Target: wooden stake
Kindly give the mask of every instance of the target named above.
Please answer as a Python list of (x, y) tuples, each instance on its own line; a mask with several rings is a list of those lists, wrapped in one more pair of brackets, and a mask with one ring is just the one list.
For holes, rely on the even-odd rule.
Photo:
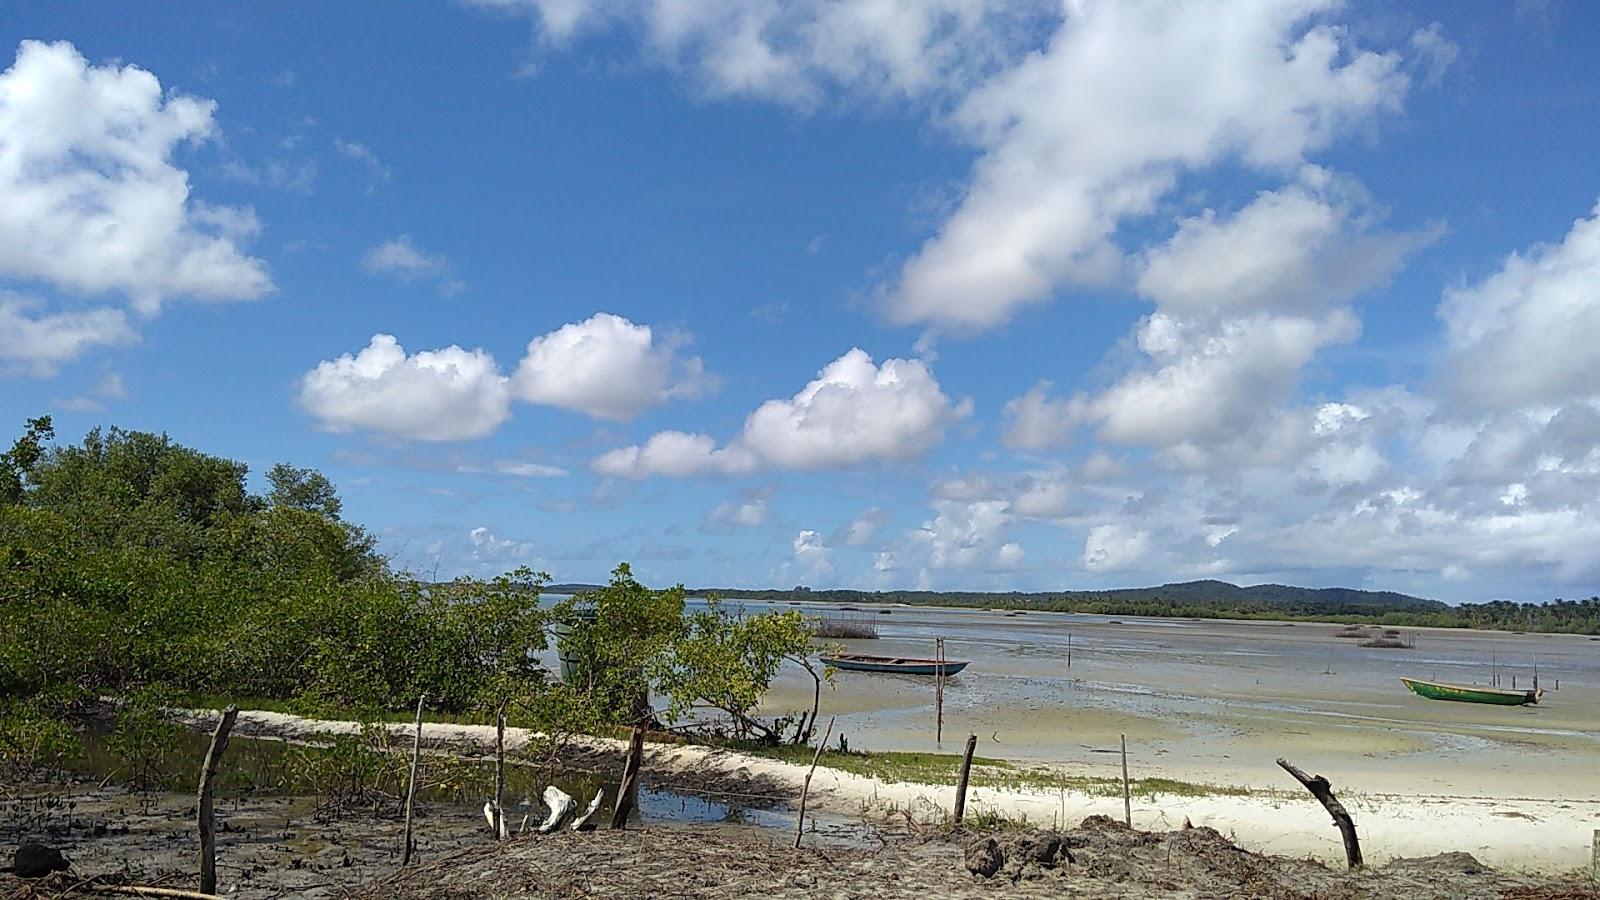
[(1067, 642), (1066, 665), (1069, 670), (1071, 666), (1072, 654), (1072, 633), (1068, 631), (1067, 638)]
[(943, 638), (936, 638), (935, 656), (936, 668), (936, 744), (942, 743), (942, 705), (944, 674), (943, 655)]
[(1600, 886), (1600, 829), (1595, 829), (1593, 833), (1591, 872), (1592, 879), (1597, 886)]
[(1355, 826), (1351, 817), (1334, 795), (1329, 781), (1323, 775), (1311, 776), (1280, 757), (1276, 763), (1305, 787), (1326, 809), (1341, 832), (1349, 868), (1356, 869), (1364, 866)]
[(965, 806), (971, 766), (977, 739), (975, 734), (969, 734), (966, 744), (959, 776), (953, 817), (954, 825), (959, 827), (964, 820)]
[(508, 830), (505, 824), (503, 806), (505, 787), (505, 760), (504, 739), (506, 724), (505, 711), (506, 705), (503, 701), (497, 710), (496, 737), (495, 793), (491, 825), (494, 839), (499, 840)]
[(627, 818), (635, 800), (639, 771), (642, 761), (642, 750), (644, 730), (641, 726), (634, 726), (631, 733), (622, 779), (610, 825), (610, 829), (621, 829), (625, 828)]
[(422, 737), (422, 719), (426, 693), (419, 696), (416, 714), (414, 743), (409, 773), (405, 807), (402, 865), (409, 865), (414, 851), (413, 828), (413, 810), (417, 784), (417, 776), (420, 757), (420, 748)]
[(228, 744), (230, 732), (237, 718), (238, 710), (236, 706), (230, 705), (223, 710), (204, 759), (198, 795), (198, 825), (200, 837), (200, 891), (205, 894), (215, 894), (216, 888), (214, 794), (220, 759)]
[(1131, 828), (1131, 796), (1127, 762), (1126, 738), (1124, 733), (1121, 737), (1121, 751), (1122, 781), (1125, 810), (1125, 824)]
[(794, 845), (797, 850), (800, 846), (804, 827), (805, 814), (808, 792), (812, 777), (820, 759), (820, 755), (826, 747), (834, 722), (835, 718), (831, 716), (823, 738), (818, 744), (810, 767), (803, 781), (802, 792), (800, 799), (796, 838)]

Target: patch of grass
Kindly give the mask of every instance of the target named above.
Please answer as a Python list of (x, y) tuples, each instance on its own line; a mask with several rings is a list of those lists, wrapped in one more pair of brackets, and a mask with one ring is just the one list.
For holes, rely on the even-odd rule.
[[(818, 765), (891, 783), (954, 784), (958, 778), (962, 757), (952, 754), (887, 751), (882, 752), (825, 750)], [(974, 788), (1066, 791), (1096, 797), (1121, 797), (1122, 786), (1119, 778), (1076, 775), (1041, 766), (1024, 767), (1005, 760), (974, 756), (969, 783)], [(1205, 796), (1247, 796), (1258, 792), (1246, 787), (1189, 782), (1160, 777), (1131, 779), (1130, 789), (1134, 796), (1149, 800), (1162, 796), (1196, 797)], [(795, 745), (739, 748), (750, 754), (808, 766), (815, 748)]]

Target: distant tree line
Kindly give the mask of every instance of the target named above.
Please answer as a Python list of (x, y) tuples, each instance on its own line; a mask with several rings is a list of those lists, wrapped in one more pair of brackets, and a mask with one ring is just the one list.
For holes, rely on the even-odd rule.
[[(1498, 601), (1452, 605), (1396, 594), (1360, 591), (1322, 591), (1273, 585), (1247, 589), (1219, 582), (1198, 582), (1154, 588), (1093, 592), (1006, 592), (710, 589), (690, 594), (716, 594), (726, 598), (781, 603), (793, 601), (847, 605), (867, 603), (966, 608), (992, 608), (1132, 616), (1315, 621), (1418, 627), (1443, 627), (1600, 635), (1600, 597), (1533, 603)], [(1254, 599), (1240, 594), (1271, 598)]]

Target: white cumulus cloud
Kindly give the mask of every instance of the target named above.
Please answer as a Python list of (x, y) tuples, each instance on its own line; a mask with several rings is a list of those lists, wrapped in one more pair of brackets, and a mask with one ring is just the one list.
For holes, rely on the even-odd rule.
[(239, 226), (254, 216), (192, 202), (187, 173), (170, 160), (177, 146), (215, 137), (214, 102), (180, 94), (165, 94), (156, 76), (133, 65), (92, 66), (70, 43), (21, 42), (13, 65), (0, 74), (0, 247), (0, 275), (42, 281), (82, 294), (121, 293), (140, 311), (153, 314), (169, 297), (184, 296), (207, 300), (251, 300), (274, 289), (264, 263), (247, 255), (238, 244)]
[(455, 346), (408, 355), (392, 335), (376, 334), (364, 350), (322, 362), (300, 379), (299, 404), (324, 427), (333, 431), (367, 430), (398, 437), (435, 441), (456, 441), (485, 437), (509, 417), (510, 391), (493, 358), (482, 350), (467, 351)]
[(39, 301), (0, 291), (0, 365), (0, 371), (14, 367), (24, 374), (41, 377), (53, 376), (61, 364), (76, 358), (96, 346), (113, 346), (134, 342), (137, 337), (124, 311), (113, 308), (100, 308), (84, 311), (52, 313), (44, 312)]
[(701, 397), (713, 384), (699, 358), (682, 354), (683, 338), (657, 335), (651, 327), (608, 313), (598, 313), (583, 322), (570, 323), (532, 340), (513, 378), (512, 387), (517, 397), (525, 402), (566, 408), (609, 421), (630, 421), (646, 409), (672, 399)]
[(951, 402), (922, 361), (889, 358), (879, 366), (860, 348), (850, 350), (824, 368), (812, 382), (788, 400), (769, 400), (749, 415), (739, 436), (720, 449), (711, 436), (670, 431), (657, 433), (644, 444), (611, 450), (594, 461), (593, 468), (602, 474), (640, 478), (655, 475), (685, 476), (712, 473), (744, 473), (760, 468), (813, 469), (841, 468), (873, 461), (901, 461), (916, 458), (942, 440), (946, 426), (970, 413), (970, 402)]
[(1127, 569), (1138, 563), (1149, 552), (1151, 545), (1150, 535), (1147, 531), (1114, 524), (1096, 525), (1089, 530), (1085, 543), (1082, 558), (1083, 565), (1091, 572), (1106, 572)]

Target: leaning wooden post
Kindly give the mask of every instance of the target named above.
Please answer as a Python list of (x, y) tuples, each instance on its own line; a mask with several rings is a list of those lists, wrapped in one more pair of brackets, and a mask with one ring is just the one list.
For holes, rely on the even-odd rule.
[(497, 709), (496, 726), (496, 750), (495, 793), (492, 820), (493, 838), (498, 841), (508, 830), (505, 824), (503, 806), (505, 787), (505, 732), (506, 724), (505, 709), (507, 705), (503, 702)]
[(238, 710), (237, 706), (229, 705), (222, 712), (204, 759), (198, 795), (198, 825), (200, 836), (200, 892), (212, 895), (216, 890), (215, 832), (214, 810), (213, 806), (215, 786), (221, 757), (228, 744), (230, 732), (237, 718)]
[(416, 714), (414, 743), (409, 773), (405, 807), (403, 852), (402, 857), (402, 865), (409, 865), (414, 851), (413, 830), (413, 811), (417, 785), (417, 776), (420, 757), (420, 748), (422, 737), (422, 718), (426, 693), (419, 696)]
[(624, 829), (629, 812), (633, 805), (642, 757), (644, 730), (642, 726), (634, 726), (630, 737), (622, 779), (610, 825), (612, 829)]
[(1123, 796), (1125, 808), (1125, 824), (1131, 828), (1131, 795), (1127, 761), (1126, 738), (1124, 733), (1121, 737), (1121, 760)]
[(1310, 776), (1281, 757), (1276, 762), (1306, 788), (1326, 809), (1341, 832), (1349, 869), (1355, 869), (1364, 866), (1355, 825), (1351, 817), (1334, 795), (1329, 781), (1324, 776)]
[(964, 818), (966, 798), (972, 761), (977, 739), (975, 734), (969, 734), (966, 744), (961, 768), (958, 781), (953, 820), (955, 826), (960, 827)]
[(802, 791), (799, 806), (799, 813), (797, 821), (797, 831), (794, 845), (797, 850), (800, 846), (804, 827), (806, 805), (809, 788), (815, 769), (830, 737), (835, 718), (831, 716), (823, 738), (818, 744), (810, 767), (803, 781)]

